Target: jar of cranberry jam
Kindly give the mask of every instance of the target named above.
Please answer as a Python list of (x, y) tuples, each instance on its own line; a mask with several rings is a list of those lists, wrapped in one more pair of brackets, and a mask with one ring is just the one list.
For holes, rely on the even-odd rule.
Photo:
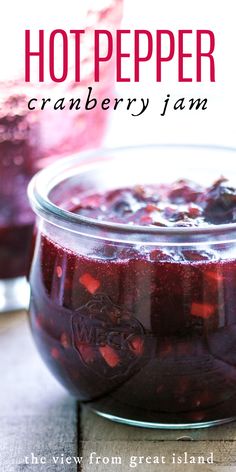
[[(0, 78), (0, 313), (28, 307), (29, 297), (29, 287), (26, 281), (31, 253), (34, 219), (27, 197), (27, 185), (35, 173), (50, 163), (69, 153), (100, 146), (105, 134), (108, 121), (108, 111), (104, 112), (99, 105), (88, 111), (84, 109), (89, 91), (92, 90), (91, 97), (100, 103), (106, 97), (114, 97), (114, 81), (115, 59), (110, 60), (102, 70), (99, 83), (95, 83), (92, 72), (94, 59), (94, 29), (118, 29), (121, 21), (123, 8), (123, 0), (72, 0), (68, 9), (63, 2), (58, 2), (56, 10), (45, 0), (38, 2), (24, 0), (24, 7), (21, 2), (15, 2), (13, 16), (11, 2), (6, 2), (0, 16), (0, 45), (8, 45), (0, 50), (1, 73)], [(64, 31), (67, 36), (69, 53), (68, 62), (68, 75), (65, 81), (55, 82), (49, 72), (49, 49), (51, 62), (54, 66), (54, 73), (58, 78), (61, 70), (63, 52), (60, 31)], [(24, 68), (27, 56), (26, 49), (25, 30), (29, 30), (29, 49), (31, 53), (40, 51), (41, 57), (45, 56), (43, 80), (39, 82), (39, 58), (30, 56), (29, 61), (30, 76), (28, 80)], [(74, 28), (85, 31), (81, 39), (80, 69), (81, 67), (80, 81), (76, 83), (74, 70), (76, 42), (74, 33), (69, 32)], [(53, 32), (58, 31), (54, 43), (49, 42)], [(39, 30), (43, 30), (43, 41), (39, 42)], [(71, 101), (78, 104), (70, 109)]]
[(152, 146), (100, 152), (72, 157), (52, 165), (38, 174), (31, 182), (29, 192), (31, 204), (37, 215), (37, 236), (30, 278), (32, 291), (30, 313), (32, 332), (41, 355), (50, 369), (62, 384), (82, 402), (86, 402), (93, 410), (103, 416), (120, 422), (139, 426), (173, 428), (206, 427), (236, 419), (236, 173), (232, 171), (236, 150), (196, 146)]

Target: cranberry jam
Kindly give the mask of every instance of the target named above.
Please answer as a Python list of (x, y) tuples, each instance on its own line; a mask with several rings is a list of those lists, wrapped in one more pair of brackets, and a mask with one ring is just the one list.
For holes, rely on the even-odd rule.
[[(154, 172), (146, 169), (142, 175), (140, 160), (145, 167), (145, 159), (139, 156), (133, 176), (122, 174), (124, 159), (119, 162), (112, 157), (109, 161), (94, 160), (90, 165), (79, 166), (76, 157), (65, 163), (60, 175), (73, 164), (76, 171), (42, 193), (45, 204), (39, 201), (40, 184), (45, 186), (55, 176), (56, 166), (36, 176), (29, 191), (33, 208), (40, 215), (35, 252), (31, 273), (32, 295), (30, 317), (33, 334), (40, 352), (49, 367), (63, 385), (81, 401), (86, 402), (99, 413), (111, 419), (141, 426), (162, 427), (202, 427), (227, 421), (236, 417), (236, 247), (234, 242), (236, 215), (236, 186), (218, 173), (213, 182), (189, 179), (190, 171), (186, 166), (187, 178), (172, 179), (166, 161), (166, 181), (161, 174), (154, 183)], [(168, 151), (164, 148), (156, 148), (157, 156)], [(115, 180), (122, 182), (122, 177), (126, 185), (115, 185)], [(197, 151), (183, 148), (183, 154)], [(199, 154), (206, 152), (196, 149)]]

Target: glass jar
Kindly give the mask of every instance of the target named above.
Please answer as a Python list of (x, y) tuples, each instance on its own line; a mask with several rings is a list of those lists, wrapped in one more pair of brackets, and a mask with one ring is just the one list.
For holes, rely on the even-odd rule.
[[(34, 174), (50, 162), (68, 153), (87, 148), (94, 148), (100, 145), (106, 128), (108, 113), (97, 107), (90, 111), (65, 108), (60, 110), (54, 110), (50, 103), (45, 106), (44, 111), (40, 109), (42, 98), (49, 99), (52, 104), (63, 97), (67, 100), (80, 98), (84, 102), (88, 94), (88, 87), (92, 87), (93, 91), (92, 95), (99, 99), (113, 96), (114, 78), (114, 65), (112, 59), (103, 70), (103, 74), (99, 83), (93, 83), (93, 59), (94, 29), (118, 29), (121, 20), (123, 0), (104, 0), (83, 2), (79, 0), (72, 0), (67, 10), (63, 2), (50, 12), (50, 5), (44, 0), (37, 4), (24, 0), (13, 7), (17, 10), (13, 16), (11, 3), (5, 5), (0, 21), (0, 39), (2, 44), (8, 43), (7, 51), (3, 46), (0, 53), (1, 67), (0, 92), (0, 301), (0, 311), (26, 307), (28, 298), (28, 288), (24, 277), (28, 270), (34, 218), (27, 199), (26, 190), (29, 181)], [(74, 83), (74, 55), (69, 55), (69, 76), (65, 82), (55, 84), (45, 75), (45, 83), (38, 83), (38, 74), (36, 74), (39, 59), (32, 58), (31, 83), (24, 82), (24, 46), (25, 28), (31, 31), (31, 50), (37, 50), (38, 29), (45, 29), (45, 57), (48, 44), (46, 40), (53, 29), (62, 28), (68, 33), (70, 43), (75, 43), (74, 34), (70, 37), (69, 30), (75, 28), (85, 29), (81, 46), (81, 74), (80, 83)], [(28, 101), (34, 97), (39, 101), (34, 102), (35, 110), (28, 110)], [(60, 43), (55, 54), (56, 66), (60, 59)]]
[(179, 178), (188, 178), (208, 186), (223, 173), (236, 181), (236, 174), (233, 168), (236, 151), (224, 148), (196, 146), (151, 146), (102, 151), (75, 157), (57, 163), (39, 173), (30, 184), (29, 193), (31, 204), (37, 216), (37, 234), (30, 278), (32, 292), (30, 310), (30, 319), (33, 335), (41, 355), (50, 369), (62, 384), (81, 401), (86, 403), (96, 412), (110, 419), (132, 425), (163, 428), (186, 428), (205, 427), (229, 421), (236, 418), (236, 224), (224, 224), (201, 227), (149, 227), (102, 221), (70, 212), (72, 202), (78, 201), (81, 195), (137, 185), (170, 183)]

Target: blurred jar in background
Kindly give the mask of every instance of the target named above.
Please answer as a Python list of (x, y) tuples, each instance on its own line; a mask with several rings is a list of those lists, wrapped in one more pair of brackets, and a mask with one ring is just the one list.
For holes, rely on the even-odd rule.
[[(41, 111), (38, 106), (33, 112), (28, 110), (28, 99), (35, 97), (39, 101), (43, 98), (50, 98), (52, 103), (63, 97), (83, 100), (87, 95), (89, 86), (93, 86), (93, 96), (98, 98), (112, 97), (114, 85), (114, 65), (112, 61), (106, 63), (99, 83), (93, 83), (93, 37), (94, 29), (107, 29), (111, 31), (118, 28), (122, 17), (122, 0), (76, 0), (70, 0), (66, 3), (57, 3), (56, 10), (45, 0), (37, 4), (28, 0), (24, 0), (12, 6), (11, 0), (4, 8), (4, 12), (0, 19), (0, 39), (2, 45), (0, 55), (1, 66), (0, 79), (0, 312), (27, 306), (28, 296), (28, 286), (25, 278), (28, 268), (34, 221), (34, 217), (27, 200), (26, 190), (29, 180), (35, 172), (57, 158), (78, 150), (97, 147), (101, 144), (106, 128), (108, 113), (97, 107), (90, 111), (73, 109), (55, 110), (50, 106)], [(69, 32), (70, 29), (85, 29), (81, 46), (81, 79), (79, 83), (73, 82), (73, 67), (74, 57), (68, 57), (72, 75), (63, 83), (54, 83), (50, 80), (40, 83), (36, 80), (37, 73), (32, 74), (34, 79), (29, 83), (24, 82), (24, 29), (31, 29), (32, 50), (38, 50), (38, 30), (43, 28), (46, 34), (59, 28)], [(38, 65), (33, 57), (35, 69)], [(72, 34), (70, 41), (74, 41)]]

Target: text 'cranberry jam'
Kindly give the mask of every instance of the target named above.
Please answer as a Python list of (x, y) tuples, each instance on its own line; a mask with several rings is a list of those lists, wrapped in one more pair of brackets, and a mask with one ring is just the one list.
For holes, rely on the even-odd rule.
[(29, 189), (31, 204), (38, 216), (36, 244), (30, 279), (32, 292), (30, 314), (32, 332), (42, 357), (61, 383), (80, 400), (105, 417), (132, 425), (167, 428), (204, 427), (229, 421), (236, 418), (236, 176), (232, 170), (236, 152), (229, 149), (194, 146), (152, 146), (98, 152), (90, 155), (74, 156), (48, 167), (34, 178)]

